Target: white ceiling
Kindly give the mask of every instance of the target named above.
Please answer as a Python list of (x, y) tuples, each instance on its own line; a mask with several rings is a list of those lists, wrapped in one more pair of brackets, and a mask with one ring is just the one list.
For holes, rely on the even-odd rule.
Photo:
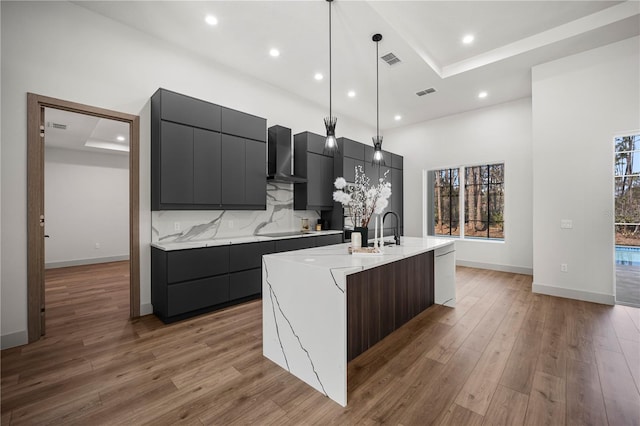
[[(372, 34), (381, 33), (380, 56), (392, 52), (403, 61), (393, 67), (380, 60), (380, 127), (384, 129), (436, 118), (485, 106), (530, 96), (532, 66), (640, 34), (640, 1), (364, 1), (334, 0), (332, 4), (333, 22), (333, 103), (340, 130), (341, 116), (352, 117), (370, 125), (376, 125), (376, 59)], [(293, 93), (328, 109), (329, 97), (328, 74), (328, 23), (329, 3), (324, 0), (292, 1), (77, 1), (76, 4), (157, 37), (171, 44)], [(203, 22), (206, 14), (214, 14), (220, 23), (213, 27)], [(469, 32), (475, 36), (474, 44), (464, 46), (460, 39)], [(434, 87), (435, 93), (418, 98), (415, 92)], [(271, 58), (268, 52), (274, 46), (282, 52), (278, 58)], [(324, 73), (325, 79), (319, 82), (312, 78), (316, 72)], [(355, 90), (357, 94), (353, 99), (346, 96), (347, 90)], [(480, 91), (488, 91), (486, 99), (477, 99)], [(401, 121), (394, 121), (395, 114), (403, 115)]]
[[(128, 123), (50, 108), (45, 108), (45, 146), (58, 148), (128, 155), (129, 139), (129, 127)], [(118, 141), (118, 136), (124, 139)], [(65, 129), (59, 128), (66, 125)]]

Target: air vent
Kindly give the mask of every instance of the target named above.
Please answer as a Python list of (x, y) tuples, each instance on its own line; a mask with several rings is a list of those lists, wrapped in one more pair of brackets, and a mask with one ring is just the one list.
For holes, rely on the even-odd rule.
[(381, 59), (382, 59), (390, 66), (398, 63), (402, 61), (392, 53), (388, 53), (388, 54), (382, 56)]
[(68, 125), (51, 122), (49, 122), (47, 123), (48, 127), (62, 130), (66, 130)]
[(434, 93), (436, 90), (433, 88), (428, 88), (428, 89), (420, 91), (415, 94), (418, 96), (425, 96), (423, 95)]

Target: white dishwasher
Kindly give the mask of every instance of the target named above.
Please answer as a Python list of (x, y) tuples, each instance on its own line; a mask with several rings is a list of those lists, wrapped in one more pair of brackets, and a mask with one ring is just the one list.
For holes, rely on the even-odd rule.
[(444, 305), (450, 307), (455, 307), (456, 296), (455, 285), (455, 246), (452, 242), (452, 244), (436, 249), (434, 253), (434, 277), (435, 281), (434, 296), (434, 303)]

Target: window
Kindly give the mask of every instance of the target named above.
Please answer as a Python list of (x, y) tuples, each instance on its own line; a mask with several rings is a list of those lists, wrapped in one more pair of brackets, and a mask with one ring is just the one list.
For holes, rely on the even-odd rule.
[(459, 169), (442, 169), (434, 172), (435, 185), (434, 188), (435, 195), (434, 212), (435, 231), (437, 235), (451, 235), (460, 236), (459, 224)]
[(615, 217), (616, 245), (633, 246), (640, 246), (640, 135), (634, 135), (615, 138)]
[[(458, 236), (462, 238), (504, 239), (504, 163), (436, 170), (431, 173), (429, 178), (432, 182), (433, 193), (430, 198), (433, 220), (430, 227), (430, 234), (437, 235)], [(459, 226), (460, 221), (464, 222), (464, 227)], [(461, 185), (465, 190), (460, 194)]]

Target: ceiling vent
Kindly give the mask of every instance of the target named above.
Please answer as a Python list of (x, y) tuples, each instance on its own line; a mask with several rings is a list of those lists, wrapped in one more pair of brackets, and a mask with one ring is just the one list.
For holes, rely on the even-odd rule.
[(417, 96), (425, 96), (423, 95), (434, 93), (436, 90), (433, 88), (428, 88), (428, 89), (417, 92), (416, 93)]
[(388, 54), (381, 56), (381, 60), (382, 59), (390, 66), (398, 63), (402, 61), (392, 53), (388, 53)]
[(56, 123), (52, 122), (48, 122), (47, 125), (48, 127), (56, 129), (65, 130), (67, 129), (67, 125), (63, 124)]

